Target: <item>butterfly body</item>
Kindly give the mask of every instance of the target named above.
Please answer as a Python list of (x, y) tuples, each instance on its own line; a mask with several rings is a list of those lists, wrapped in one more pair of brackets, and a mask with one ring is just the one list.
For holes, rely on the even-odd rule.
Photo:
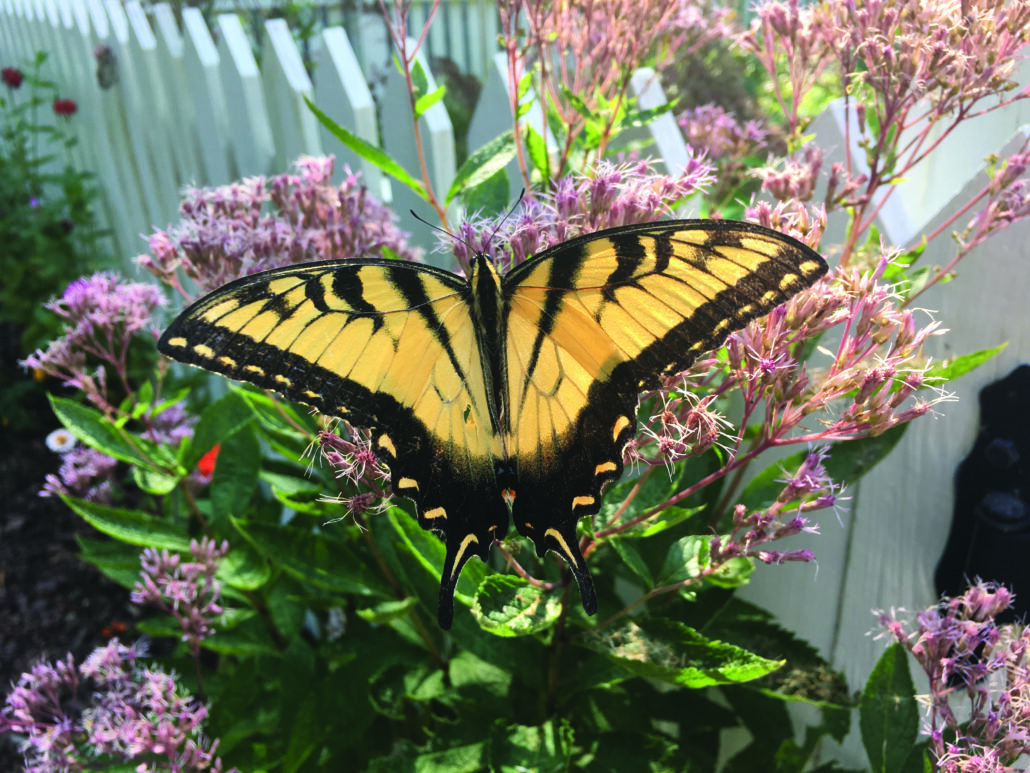
[(763, 315), (823, 274), (827, 266), (815, 252), (790, 238), (758, 226), (730, 221), (674, 221), (610, 229), (580, 237), (542, 252), (501, 277), (485, 255), (474, 256), (468, 279), (435, 268), (401, 261), (372, 260), (330, 261), (276, 269), (234, 281), (187, 308), (162, 336), (158, 349), (174, 358), (265, 387), (371, 430), (375, 452), (388, 464), (393, 492), (414, 500), (420, 526), (443, 533), (447, 548), (437, 613), (442, 627), (449, 627), (453, 616), (453, 592), (463, 564), (474, 555), (486, 560), (492, 540), (505, 538), (511, 520), (542, 556), (550, 549), (566, 560), (578, 582), (584, 609), (592, 615), (598, 604), (575, 534), (579, 519), (599, 512), (603, 487), (623, 474), (622, 449), (635, 434), (637, 397), (689, 365), (751, 319)]

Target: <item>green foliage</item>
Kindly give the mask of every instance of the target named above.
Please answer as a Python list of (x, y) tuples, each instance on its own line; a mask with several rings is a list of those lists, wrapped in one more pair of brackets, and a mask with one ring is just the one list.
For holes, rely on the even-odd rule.
[(74, 96), (59, 93), (56, 84), (44, 78), (46, 55), (40, 51), (31, 66), (23, 70), (24, 80), (16, 90), (0, 83), (0, 243), (4, 244), (0, 254), (0, 320), (15, 322), (24, 328), (23, 345), (27, 353), (55, 333), (54, 319), (43, 311), (42, 304), (58, 294), (71, 280), (100, 263), (93, 209), (97, 194), (91, 174), (75, 169), (70, 156), (76, 145), (75, 126), (78, 117), (57, 115), (53, 106), (56, 99)]
[[(68, 499), (69, 506), (115, 542), (82, 541), (84, 558), (127, 587), (137, 581), (131, 544), (183, 551), (199, 528), (232, 546), (218, 576), (225, 586), (226, 618), (217, 632), (201, 644), (219, 659), (204, 675), (213, 734), (221, 738), (220, 756), (243, 770), (553, 770), (713, 770), (719, 730), (740, 727), (755, 739), (731, 757), (728, 769), (802, 770), (822, 736), (843, 737), (851, 710), (846, 686), (813, 649), (777, 626), (768, 614), (733, 599), (732, 588), (748, 581), (750, 561), (699, 580), (711, 559), (704, 504), (670, 509), (656, 520), (603, 543), (593, 563), (602, 608), (597, 618), (584, 617), (567, 579), (554, 573), (554, 587), (530, 584), (495, 565), (469, 564), (458, 585), (454, 630), (444, 634), (435, 625), (436, 592), (444, 546), (400, 507), (343, 521), (329, 521), (339, 506), (314, 507), (312, 497), (284, 524), (277, 502), (292, 502), (324, 486), (300, 464), (270, 449), (292, 446), (297, 411), (268, 411), (269, 397), (243, 389), (231, 391), (205, 410), (192, 438), (173, 451), (142, 443), (89, 407), (54, 398), (54, 410), (81, 441), (171, 483), (151, 492), (141, 508), (110, 506)], [(912, 751), (915, 712), (903, 659), (884, 657), (861, 700), (862, 728), (878, 770), (910, 770), (891, 756)], [(637, 486), (630, 517), (659, 503), (704, 465), (697, 459), (672, 475), (620, 482), (612, 494)], [(187, 477), (217, 438), (222, 446), (211, 482), (199, 489)], [(801, 729), (785, 704), (799, 701), (818, 707), (819, 720)], [(153, 618), (143, 627), (150, 636), (179, 636), (171, 618)], [(654, 594), (634, 615), (604, 622), (640, 594)], [(169, 659), (180, 674), (192, 673), (182, 648)], [(652, 593), (691, 579), (690, 592)], [(724, 705), (711, 704), (706, 688), (722, 687)], [(342, 613), (346, 630), (330, 634), (331, 618)], [(756, 481), (744, 497), (758, 496), (764, 484)]]

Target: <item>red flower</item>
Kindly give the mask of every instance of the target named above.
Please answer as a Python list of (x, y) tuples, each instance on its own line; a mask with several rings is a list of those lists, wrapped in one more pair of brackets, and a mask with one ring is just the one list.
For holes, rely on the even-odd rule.
[(220, 450), (220, 444), (217, 444), (209, 451), (201, 457), (197, 464), (198, 471), (206, 478), (210, 478), (215, 470), (217, 457)]
[(59, 99), (54, 101), (53, 105), (53, 109), (56, 114), (62, 116), (70, 116), (77, 112), (77, 105), (75, 101), (70, 99)]
[(19, 88), (23, 81), (23, 75), (21, 71), (13, 67), (4, 67), (0, 73), (0, 80), (10, 88), (15, 89)]

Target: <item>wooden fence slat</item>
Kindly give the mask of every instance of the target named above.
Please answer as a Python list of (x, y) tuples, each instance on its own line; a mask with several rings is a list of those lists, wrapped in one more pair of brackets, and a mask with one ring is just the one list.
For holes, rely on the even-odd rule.
[(185, 73), (187, 93), (193, 101), (200, 157), (203, 164), (203, 174), (197, 184), (210, 185), (224, 184), (233, 179), (229, 161), (230, 131), (220, 76), (220, 57), (199, 8), (183, 8), (182, 13)]
[(261, 76), (247, 37), (238, 16), (234, 14), (221, 14), (217, 19), (222, 81), (233, 141), (230, 148), (236, 163), (236, 175), (242, 177), (271, 174), (280, 170), (275, 169), (276, 150), (268, 113)]
[(141, 122), (143, 138), (155, 172), (159, 209), (150, 225), (163, 226), (174, 218), (178, 209), (180, 181), (177, 176), (171, 147), (176, 135), (171, 129), (172, 115), (160, 67), (160, 56), (155, 35), (141, 4), (136, 0), (129, 0), (123, 5), (129, 28), (129, 40), (127, 51), (134, 62), (133, 70), (136, 77), (138, 108), (142, 111), (136, 118)]
[[(345, 30), (341, 27), (331, 27), (321, 31), (322, 44), (315, 56), (314, 102), (338, 124), (372, 145), (377, 145), (379, 140), (375, 104)], [(383, 198), (383, 175), (377, 167), (359, 157), (344, 146), (320, 125), (319, 129), (323, 149), (336, 155), (335, 180), (339, 183), (343, 177), (345, 164), (355, 171), (361, 171), (364, 184), (379, 198)]]
[[(388, 71), (383, 95), (382, 132), (384, 149), (418, 180), (422, 177), (407, 85), (401, 73), (394, 67)], [(442, 202), (455, 176), (456, 166), (452, 125), (442, 102), (437, 102), (419, 118), (419, 123), (428, 174), (436, 196)], [(435, 237), (427, 227), (413, 219), (409, 210), (425, 213), (427, 205), (406, 186), (391, 180), (393, 210), (397, 215), (403, 228), (411, 234), (411, 243), (428, 248), (435, 246)], [(426, 60), (425, 53), (420, 50), (416, 57), (426, 73), (429, 94), (436, 89), (437, 85)], [(414, 50), (415, 41), (408, 39), (408, 51)]]
[(282, 18), (266, 21), (261, 67), (276, 149), (275, 164), (278, 172), (287, 172), (296, 158), (302, 155), (318, 155), (322, 153), (317, 120), (305, 104), (304, 97), (313, 98), (313, 87), (286, 21)]
[[(145, 18), (135, 17), (136, 24), (131, 26), (122, 0), (106, 0), (105, 7), (112, 31), (109, 44), (116, 61), (124, 64), (117, 70), (117, 81), (108, 90), (117, 90), (119, 99), (124, 103), (125, 118), (124, 122), (134, 160), (134, 170), (142, 194), (147, 226), (166, 222), (176, 211), (176, 194), (171, 165), (162, 147), (163, 133), (156, 123), (162, 113), (156, 102), (155, 91), (149, 80), (150, 55), (155, 49), (155, 43)], [(138, 238), (124, 247), (132, 250), (139, 242)]]
[(187, 84), (183, 39), (169, 3), (157, 3), (151, 7), (157, 48), (158, 70), (161, 76), (158, 88), (166, 94), (169, 113), (165, 129), (169, 144), (168, 148), (176, 174), (175, 178), (177, 187), (200, 184), (206, 179), (200, 154), (194, 101)]

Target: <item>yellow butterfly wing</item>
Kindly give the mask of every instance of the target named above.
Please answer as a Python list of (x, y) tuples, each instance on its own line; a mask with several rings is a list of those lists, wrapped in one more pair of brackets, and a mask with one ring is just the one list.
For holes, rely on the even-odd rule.
[(438, 611), (441, 624), (448, 628), (453, 614), (453, 591), (463, 565), (473, 554), (485, 559), (494, 536), (505, 537), (509, 512), (496, 492), (495, 463), (501, 451), (483, 375), (482, 342), (469, 308), (471, 290), (467, 282), (447, 272), (406, 261), (326, 261), (273, 270), (234, 281), (191, 305), (168, 328), (159, 341), (159, 350), (170, 357), (275, 391), (329, 415), (350, 419), (356, 426), (371, 428), (375, 452), (389, 464), (394, 492), (415, 501), (421, 527), (444, 532), (447, 549)]
[(506, 308), (506, 390), (501, 412), (505, 417), (506, 465), (515, 495), (511, 514), (520, 533), (533, 540), (539, 556), (552, 549), (567, 561), (579, 583), (584, 608), (591, 614), (596, 608), (596, 596), (579, 547), (575, 526), (580, 518), (598, 513), (603, 487), (623, 474), (622, 449), (635, 434), (638, 393), (659, 387), (661, 377), (684, 371), (701, 354), (718, 346), (730, 332), (765, 314), (826, 273), (827, 265), (817, 253), (794, 239), (753, 224), (712, 220), (663, 222), (615, 228), (580, 237), (547, 250), (513, 270), (503, 280)]

